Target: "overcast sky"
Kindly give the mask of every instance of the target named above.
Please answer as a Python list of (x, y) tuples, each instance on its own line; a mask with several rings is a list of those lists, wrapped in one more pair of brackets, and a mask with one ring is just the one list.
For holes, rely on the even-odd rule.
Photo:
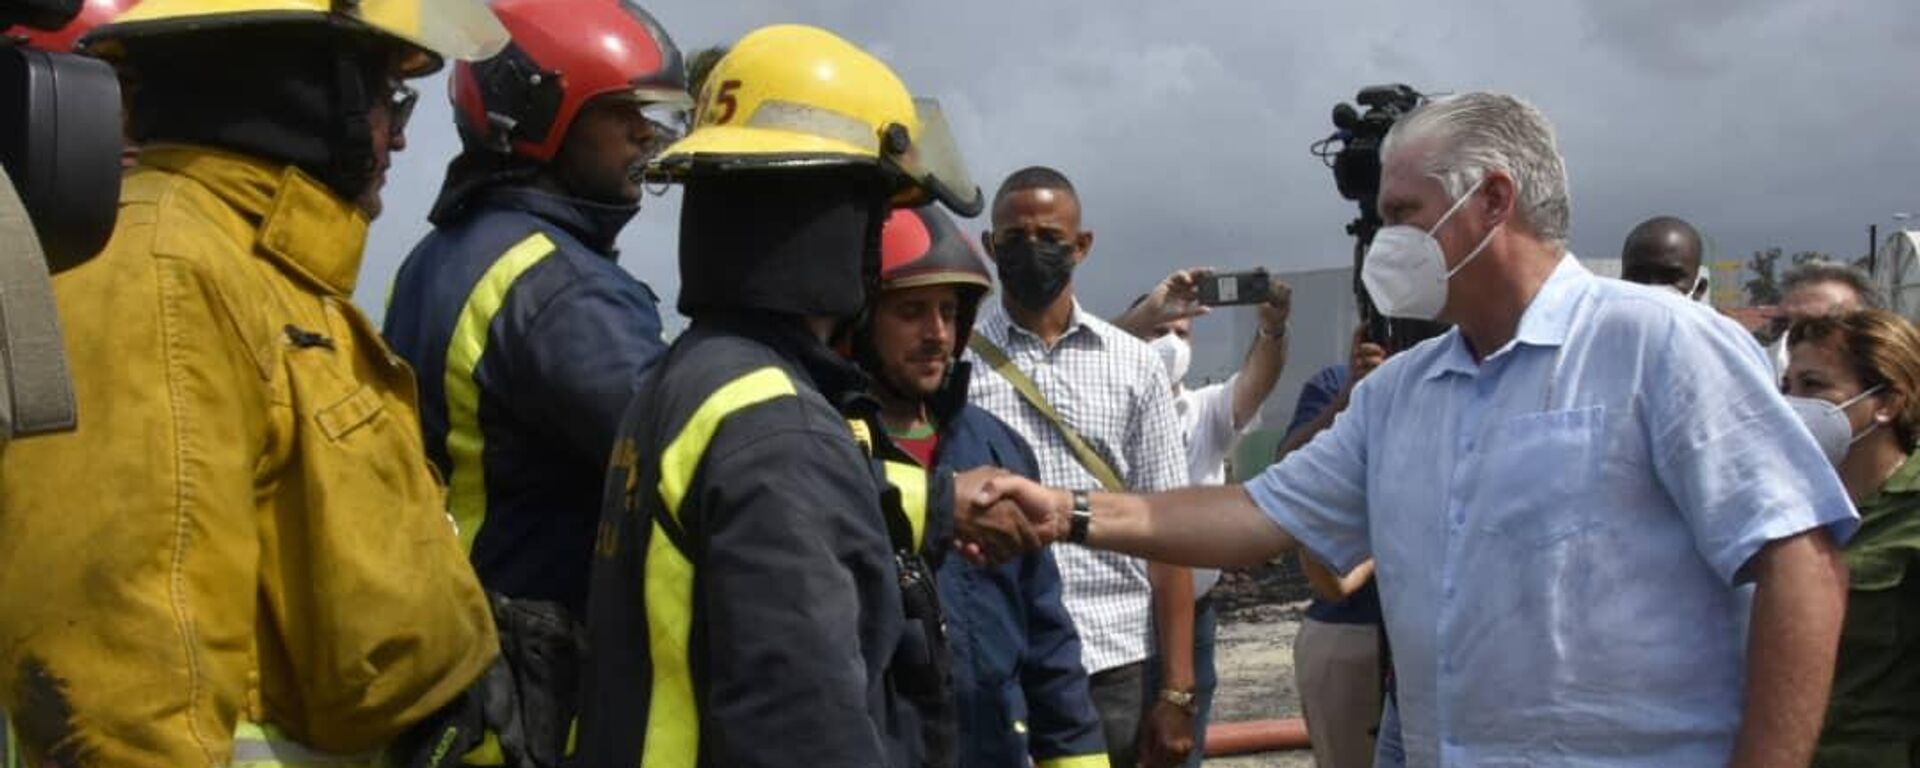
[[(943, 100), (975, 179), (989, 191), (1009, 172), (1030, 163), (1058, 167), (1079, 186), (1097, 245), (1076, 280), (1081, 298), (1102, 314), (1117, 310), (1173, 267), (1198, 264), (1283, 270), (1344, 265), (1352, 247), (1342, 227), (1355, 214), (1307, 146), (1330, 132), (1329, 110), (1367, 84), (1402, 81), (1428, 92), (1497, 89), (1535, 102), (1556, 125), (1572, 181), (1574, 253), (1613, 258), (1630, 226), (1663, 212), (1693, 220), (1723, 259), (1771, 246), (1856, 257), (1866, 252), (1868, 224), (1890, 228), (1894, 212), (1920, 212), (1920, 4), (1912, 0), (1499, 0), (1361, 3), (990, 0), (877, 2), (873, 0), (662, 0), (648, 5), (684, 50), (730, 41), (760, 25), (796, 21), (828, 27), (887, 60), (914, 91)], [(396, 158), (385, 215), (374, 228), (357, 298), (377, 315), (400, 259), (427, 230), (425, 215), (456, 142), (440, 78), (426, 82), (405, 153)], [(622, 264), (655, 288), (669, 311), (677, 292), (674, 196), (652, 199), (620, 239)]]

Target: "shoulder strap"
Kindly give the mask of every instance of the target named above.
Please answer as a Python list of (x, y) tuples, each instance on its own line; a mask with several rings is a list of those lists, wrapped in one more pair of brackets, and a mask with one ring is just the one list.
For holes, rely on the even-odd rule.
[(1056, 411), (1027, 376), (1015, 366), (1004, 352), (980, 334), (976, 333), (971, 336), (969, 347), (985, 361), (997, 373), (1007, 380), (1026, 402), (1052, 424), (1085, 469), (1097, 479), (1105, 490), (1112, 492), (1125, 492), (1126, 488), (1112, 468)]
[(23, 203), (4, 171), (0, 171), (0, 284), (6, 287), (0, 298), (0, 445), (12, 437), (71, 430), (76, 425), (76, 407), (57, 308), (42, 248)]

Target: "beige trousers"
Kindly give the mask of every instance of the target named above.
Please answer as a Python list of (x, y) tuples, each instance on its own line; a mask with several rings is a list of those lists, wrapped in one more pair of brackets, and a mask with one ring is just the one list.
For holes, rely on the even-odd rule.
[(1317, 768), (1370, 768), (1375, 747), (1372, 732), (1379, 722), (1382, 706), (1380, 687), (1378, 628), (1371, 625), (1334, 624), (1304, 619), (1294, 645), (1295, 675)]

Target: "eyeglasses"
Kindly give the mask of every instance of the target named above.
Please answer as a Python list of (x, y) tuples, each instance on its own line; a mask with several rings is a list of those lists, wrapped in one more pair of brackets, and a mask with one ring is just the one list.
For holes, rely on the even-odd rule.
[(396, 81), (390, 84), (390, 90), (387, 101), (390, 135), (396, 139), (401, 136), (418, 102), (419, 92), (402, 82)]

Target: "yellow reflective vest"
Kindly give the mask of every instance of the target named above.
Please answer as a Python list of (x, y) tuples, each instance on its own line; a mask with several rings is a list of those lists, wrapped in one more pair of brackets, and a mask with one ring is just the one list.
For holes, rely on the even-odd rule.
[(378, 748), (468, 687), (498, 652), (490, 612), (443, 507), (443, 493), (423, 456), (411, 375), (350, 301), (368, 225), (363, 213), (299, 171), (205, 148), (150, 147), (125, 179), (116, 231), (104, 254), (54, 279), (77, 395), (79, 430), (9, 445), (0, 464), (0, 699), (30, 759), (46, 754), (101, 766), (227, 765), (244, 722), (262, 724), (315, 751), (350, 754)]

